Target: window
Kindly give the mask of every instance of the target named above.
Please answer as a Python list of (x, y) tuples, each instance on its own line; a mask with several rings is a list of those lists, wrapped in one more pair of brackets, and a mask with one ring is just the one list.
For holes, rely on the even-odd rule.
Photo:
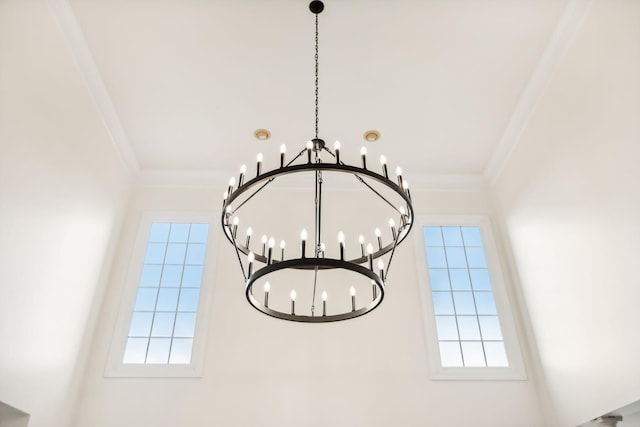
[(431, 336), (429, 343), (436, 349), (431, 349), (431, 356), (435, 361), (434, 377), (442, 379), (517, 379), (524, 378), (521, 358), (505, 294), (496, 251), (490, 235), (488, 221), (477, 218), (438, 220), (422, 218), (421, 251), (425, 257), (420, 262), (426, 266), (425, 278), (427, 283), (425, 311), (429, 312)]
[(190, 364), (199, 297), (209, 225), (205, 224), (157, 222), (152, 224), (150, 231), (143, 265), (123, 359), (123, 363), (172, 364)]
[(129, 283), (118, 328), (122, 336), (116, 336), (107, 372), (107, 376), (192, 376), (196, 370), (196, 348), (201, 348), (197, 341), (205, 323), (202, 319), (201, 306), (203, 302), (202, 294), (206, 293), (205, 278), (206, 263), (209, 256), (207, 247), (210, 231), (209, 222), (183, 219), (165, 220), (149, 218), (142, 224), (131, 267)]

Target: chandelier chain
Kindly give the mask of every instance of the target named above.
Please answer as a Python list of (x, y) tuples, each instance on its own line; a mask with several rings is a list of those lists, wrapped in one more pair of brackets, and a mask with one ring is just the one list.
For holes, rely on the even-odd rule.
[(318, 16), (316, 13), (315, 18), (315, 137), (317, 140), (319, 133), (319, 102), (318, 100), (319, 92), (318, 88), (319, 84), (319, 79), (318, 75), (319, 63), (318, 59), (319, 57), (318, 52), (319, 48), (318, 47), (319, 34), (318, 27)]

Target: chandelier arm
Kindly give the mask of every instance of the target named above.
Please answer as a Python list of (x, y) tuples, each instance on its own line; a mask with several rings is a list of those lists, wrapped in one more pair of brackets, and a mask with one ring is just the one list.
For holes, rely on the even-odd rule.
[[(239, 205), (236, 208), (231, 214), (235, 213), (238, 210), (252, 198), (269, 184), (273, 181), (274, 181), (275, 177), (270, 178), (270, 179), (257, 189), (246, 199)], [(300, 151), (297, 156), (292, 159), (291, 161), (286, 164), (286, 167), (290, 166), (290, 165), (298, 159), (306, 150), (306, 148)]]
[(396, 235), (387, 266), (387, 268), (385, 271), (384, 277), (382, 277), (382, 279), (386, 284), (386, 279), (388, 275), (396, 248), (398, 245), (398, 240), (401, 234), (404, 230), (406, 228), (405, 224), (398, 229), (398, 233)]
[(242, 274), (245, 282), (246, 283), (248, 279), (248, 277), (245, 271), (240, 254), (240, 249), (239, 249), (235, 239), (232, 239), (237, 257), (238, 261), (240, 265)]
[[(385, 198), (377, 191), (362, 179), (361, 177), (354, 173), (353, 176), (355, 176), (361, 183), (367, 187), (393, 208), (396, 212), (400, 213), (399, 209)], [(336, 158), (335, 154), (329, 149), (327, 147), (323, 147), (323, 149), (329, 153), (329, 154), (335, 158)], [(339, 164), (344, 165), (346, 164), (342, 161), (340, 161)]]

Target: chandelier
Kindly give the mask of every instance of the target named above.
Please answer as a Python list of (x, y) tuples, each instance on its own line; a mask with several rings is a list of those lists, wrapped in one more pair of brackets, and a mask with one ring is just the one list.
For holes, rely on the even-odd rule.
[[(312, 1), (308, 7), (315, 16), (315, 136), (295, 155), (287, 160), (285, 144), (280, 147), (279, 166), (269, 170), (263, 170), (264, 156), (258, 153), (254, 173), (250, 174), (246, 166), (242, 164), (238, 178), (232, 177), (224, 194), (221, 220), (224, 233), (234, 248), (244, 280), (246, 298), (254, 308), (270, 316), (291, 321), (319, 323), (351, 319), (370, 312), (380, 305), (384, 298), (388, 273), (397, 247), (408, 235), (412, 227), (414, 213), (407, 181), (403, 179), (401, 169), (397, 167), (395, 180), (390, 177), (385, 156), (380, 156), (380, 166), (373, 168), (367, 164), (367, 148), (362, 146), (358, 167), (341, 160), (341, 145), (336, 140), (332, 151), (318, 135), (318, 15), (325, 9), (322, 1)], [(293, 177), (297, 179), (309, 178), (313, 194), (303, 197), (293, 196), (289, 199), (311, 201), (307, 211), (313, 235), (309, 236), (306, 227), (295, 229), (295, 235), (300, 234), (295, 250), (288, 249), (284, 239), (276, 249), (276, 237), (292, 235), (293, 221), (280, 220), (277, 225), (288, 230), (252, 239), (253, 230), (250, 226), (244, 233), (239, 232), (240, 216), (251, 211), (256, 222), (263, 222), (266, 212), (282, 213), (274, 209), (274, 201), (263, 195), (275, 181)], [(353, 176), (368, 198), (375, 199), (375, 211), (368, 209), (365, 214), (354, 214), (356, 227), (379, 216), (389, 227), (374, 227), (370, 233), (358, 234), (358, 244), (351, 245), (342, 230), (337, 233), (337, 240), (329, 243), (323, 240), (326, 224), (339, 222), (345, 213), (327, 217), (323, 186), (330, 176)], [(358, 209), (359, 202), (350, 211)]]

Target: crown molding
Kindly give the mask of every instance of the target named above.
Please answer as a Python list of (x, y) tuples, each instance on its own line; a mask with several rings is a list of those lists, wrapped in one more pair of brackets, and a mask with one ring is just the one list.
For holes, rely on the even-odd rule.
[(544, 51), (522, 92), (497, 147), (484, 172), (487, 183), (491, 185), (496, 181), (517, 145), (524, 130), (538, 103), (545, 91), (560, 61), (565, 55), (576, 36), (593, 1), (594, 0), (570, 0), (558, 22), (554, 31), (550, 38)]
[(132, 174), (136, 175), (140, 169), (139, 163), (130, 143), (104, 82), (82, 32), (71, 6), (67, 0), (48, 0), (49, 8), (60, 28), (66, 43), (94, 102), (100, 116), (111, 138), (112, 143), (123, 162)]
[[(219, 188), (221, 192), (227, 187), (229, 177), (236, 176), (237, 171), (210, 171), (206, 170), (196, 171), (166, 170), (142, 170), (137, 173), (137, 184), (144, 187), (207, 188)], [(486, 187), (486, 181), (483, 175), (479, 174), (417, 174), (409, 173), (412, 189), (434, 191), (484, 191)], [(340, 176), (324, 183), (327, 188), (352, 189), (360, 189), (360, 183), (347, 174), (340, 174)], [(298, 185), (292, 181), (282, 184), (275, 180), (272, 185), (275, 188), (306, 188), (305, 184)]]

